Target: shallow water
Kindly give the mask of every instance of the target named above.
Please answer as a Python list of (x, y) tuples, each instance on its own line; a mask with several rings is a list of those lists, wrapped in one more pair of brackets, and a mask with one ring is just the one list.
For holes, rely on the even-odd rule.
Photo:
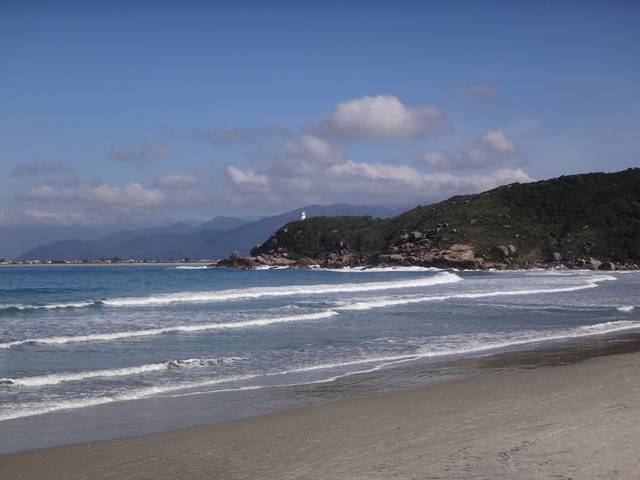
[[(420, 269), (349, 271), (188, 269), (164, 265), (115, 266), (1, 267), (0, 277), (0, 431), (22, 432), (23, 446), (42, 424), (60, 430), (61, 439), (77, 427), (73, 419), (102, 418), (102, 426), (119, 424), (110, 415), (127, 418), (125, 430), (168, 428), (199, 421), (208, 415), (193, 410), (197, 398), (214, 393), (216, 419), (237, 418), (240, 412), (252, 413), (281, 407), (300, 404), (269, 393), (276, 386), (331, 384), (334, 380), (360, 372), (381, 371), (411, 362), (459, 358), (505, 350), (542, 347), (557, 342), (633, 330), (640, 328), (640, 273), (573, 271), (465, 272)], [(123, 415), (115, 412), (123, 405), (145, 405), (145, 414)], [(431, 372), (435, 379), (443, 373)]]

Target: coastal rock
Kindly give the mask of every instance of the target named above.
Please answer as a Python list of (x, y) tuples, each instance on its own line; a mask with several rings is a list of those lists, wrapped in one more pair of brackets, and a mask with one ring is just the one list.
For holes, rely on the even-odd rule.
[(275, 256), (277, 257), (272, 257), (270, 260), (270, 264), (276, 266), (289, 266), (294, 265), (297, 261), (282, 257)]
[(302, 268), (307, 268), (316, 265), (318, 265), (318, 261), (315, 260), (308, 257), (304, 257), (299, 259), (296, 261), (296, 266)]
[(403, 263), (404, 259), (404, 256), (400, 254), (382, 254), (377, 256), (376, 261), (377, 259), (377, 263), (381, 263), (396, 264)]
[(612, 262), (603, 262), (598, 268), (599, 270), (603, 270), (610, 271), (617, 269), (616, 268), (615, 264)]
[(562, 255), (558, 252), (554, 252), (552, 255), (552, 261), (556, 262), (560, 262), (562, 259)]
[(467, 244), (453, 244), (447, 249), (442, 251), (439, 255), (447, 259), (453, 260), (472, 261), (476, 256), (475, 248), (471, 245)]
[(261, 264), (256, 261), (258, 257), (241, 257), (237, 251), (235, 251), (226, 259), (220, 260), (213, 266), (218, 267), (223, 267), (241, 269), (252, 269)]
[(589, 268), (594, 269), (599, 269), (602, 263), (598, 260), (593, 258), (590, 258), (590, 259), (587, 265), (585, 265)]
[(495, 250), (501, 258), (505, 260), (509, 258), (509, 248), (503, 245), (499, 245), (495, 247)]

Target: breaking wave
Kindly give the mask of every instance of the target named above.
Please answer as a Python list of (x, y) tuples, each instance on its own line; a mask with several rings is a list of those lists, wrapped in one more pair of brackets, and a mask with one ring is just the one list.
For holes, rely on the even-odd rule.
[(223, 365), (232, 363), (243, 359), (240, 357), (220, 357), (216, 358), (198, 358), (173, 360), (130, 367), (94, 370), (77, 372), (66, 372), (37, 376), (14, 378), (6, 378), (0, 379), (0, 386), (11, 387), (37, 387), (55, 385), (66, 382), (80, 381), (95, 378), (109, 378), (139, 375), (154, 372), (161, 372), (169, 370), (216, 365)]
[[(333, 293), (363, 292), (425, 287), (462, 281), (461, 277), (448, 272), (441, 272), (433, 276), (425, 278), (384, 282), (352, 283), (341, 284), (287, 285), (275, 287), (263, 287), (215, 291), (187, 292), (164, 294), (142, 297), (127, 297), (99, 300), (49, 304), (43, 305), (16, 304), (0, 305), (0, 312), (23, 311), (48, 309), (83, 308), (95, 306), (129, 307), (157, 306), (178, 303), (202, 303), (261, 298), (266, 297), (280, 297), (302, 295), (315, 295)], [(207, 268), (205, 267), (175, 267), (179, 268)]]
[(441, 272), (436, 275), (426, 278), (393, 281), (389, 282), (349, 283), (341, 284), (289, 285), (274, 287), (268, 287), (250, 288), (238, 290), (231, 290), (175, 293), (144, 297), (128, 297), (104, 300), (102, 303), (107, 306), (133, 306), (164, 305), (174, 303), (197, 303), (259, 298), (264, 297), (277, 297), (303, 295), (314, 295), (332, 293), (343, 293), (376, 291), (411, 288), (417, 288), (459, 282), (463, 278), (448, 272)]
[(81, 335), (23, 339), (4, 343), (0, 343), (0, 350), (24, 345), (54, 345), (71, 343), (107, 341), (172, 333), (193, 332), (224, 329), (239, 329), (257, 327), (280, 323), (317, 320), (334, 316), (339, 314), (332, 310), (314, 313), (277, 317), (268, 317), (236, 322), (170, 326), (159, 328)]
[(434, 301), (442, 301), (450, 299), (472, 299), (505, 296), (512, 296), (570, 292), (587, 289), (596, 288), (598, 283), (602, 281), (612, 281), (617, 279), (612, 276), (601, 276), (588, 279), (584, 284), (566, 287), (533, 289), (511, 290), (470, 293), (455, 293), (444, 295), (429, 296), (397, 297), (390, 297), (368, 301), (364, 301), (343, 305), (337, 308), (339, 310), (366, 310), (376, 308)]
[[(556, 331), (530, 332), (502, 339), (499, 334), (481, 335), (471, 335), (465, 340), (460, 336), (445, 337), (439, 345), (425, 346), (414, 353), (387, 356), (367, 357), (344, 362), (319, 364), (289, 369), (280, 372), (254, 373), (223, 377), (197, 382), (189, 382), (140, 388), (128, 392), (90, 398), (65, 400), (57, 402), (42, 402), (32, 406), (9, 410), (0, 414), (0, 421), (32, 416), (64, 410), (73, 409), (156, 396), (164, 396), (173, 392), (263, 378), (270, 378), (291, 374), (334, 369), (358, 365), (375, 364), (371, 367), (363, 370), (349, 371), (306, 382), (278, 384), (266, 384), (233, 386), (216, 390), (189, 392), (174, 394), (169, 396), (183, 396), (207, 394), (229, 391), (251, 390), (269, 387), (279, 387), (328, 382), (347, 376), (379, 370), (397, 363), (406, 362), (427, 358), (475, 353), (534, 343), (554, 341), (607, 334), (625, 330), (640, 328), (640, 322), (626, 321), (613, 321)], [(120, 370), (144, 369), (149, 367), (166, 369), (168, 362)]]
[(101, 305), (102, 302), (98, 301), (80, 301), (76, 302), (66, 302), (40, 305), (22, 304), (0, 304), (0, 312), (16, 312), (30, 310), (56, 310), (60, 309), (83, 308)]
[(632, 312), (634, 310), (634, 306), (630, 305), (626, 306), (621, 306), (617, 307), (617, 310), (621, 312), (628, 313)]

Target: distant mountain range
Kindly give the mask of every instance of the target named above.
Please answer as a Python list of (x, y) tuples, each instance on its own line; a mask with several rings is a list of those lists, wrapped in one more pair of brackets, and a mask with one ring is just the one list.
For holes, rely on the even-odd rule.
[(195, 226), (180, 222), (167, 226), (123, 230), (96, 238), (69, 238), (48, 243), (32, 248), (18, 256), (18, 260), (75, 260), (109, 258), (117, 257), (125, 259), (155, 259), (164, 260), (189, 258), (193, 260), (223, 258), (235, 250), (244, 255), (248, 254), (251, 248), (264, 242), (275, 231), (287, 223), (299, 219), (302, 211), (306, 212), (307, 217), (326, 216), (367, 216), (385, 218), (398, 213), (398, 211), (380, 207), (357, 206), (344, 204), (325, 205), (310, 205), (277, 215), (263, 218), (254, 221), (232, 217), (218, 217)]

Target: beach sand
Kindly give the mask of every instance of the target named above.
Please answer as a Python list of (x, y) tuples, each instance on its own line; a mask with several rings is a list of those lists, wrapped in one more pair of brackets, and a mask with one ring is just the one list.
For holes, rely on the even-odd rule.
[[(640, 479), (640, 353), (627, 353), (591, 358), (573, 363), (559, 358), (557, 353), (543, 355), (551, 365), (516, 371), (494, 368), (481, 375), (414, 390), (337, 401), (319, 406), (265, 415), (219, 424), (198, 426), (143, 437), (105, 441), (31, 451), (0, 456), (0, 479), (279, 479), (477, 479), (593, 479)], [(475, 361), (500, 368), (500, 356)], [(519, 355), (518, 361), (523, 364), (539, 353)]]

